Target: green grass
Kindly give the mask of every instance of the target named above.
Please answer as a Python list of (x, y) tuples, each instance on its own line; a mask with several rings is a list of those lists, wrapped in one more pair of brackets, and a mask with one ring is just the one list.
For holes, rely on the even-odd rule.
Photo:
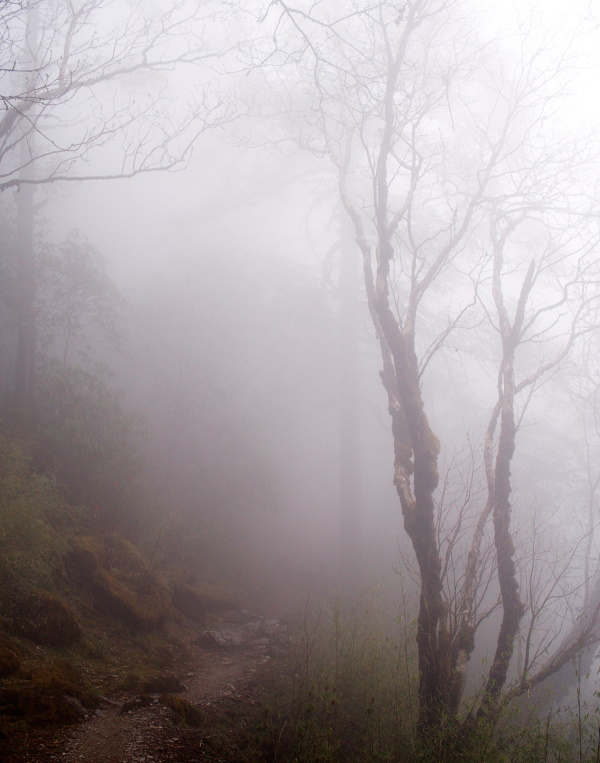
[(421, 763), (600, 763), (600, 710), (597, 704), (566, 709), (547, 717), (536, 717), (535, 708), (517, 707), (506, 713), (497, 726), (476, 725), (467, 739), (460, 740), (460, 727), (454, 718), (418, 746), (416, 736), (418, 675), (416, 657), (414, 621), (407, 617), (391, 618), (375, 594), (367, 593), (352, 607), (334, 603), (328, 608), (315, 610), (307, 606), (292, 628), (289, 655), (275, 662), (265, 696), (263, 717), (252, 737), (254, 752), (248, 759), (270, 763)]
[(343, 607), (337, 602), (327, 609), (314, 611), (307, 607), (292, 629), (290, 651), (283, 668), (275, 671), (267, 700), (263, 722), (258, 734), (262, 760), (304, 763), (327, 763), (335, 761), (414, 761), (413, 737), (416, 692), (412, 630), (388, 619), (378, 604), (376, 596), (367, 594), (354, 607)]

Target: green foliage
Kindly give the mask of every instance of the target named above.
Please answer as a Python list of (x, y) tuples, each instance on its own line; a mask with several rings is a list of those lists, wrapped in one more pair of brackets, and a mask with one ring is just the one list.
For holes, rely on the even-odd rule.
[(407, 761), (415, 759), (412, 741), (416, 694), (416, 674), (411, 633), (397, 633), (397, 626), (385, 621), (372, 600), (366, 600), (348, 612), (336, 605), (331, 611), (316, 613), (306, 610), (302, 621), (297, 626), (285, 681), (275, 686), (267, 704), (268, 708), (262, 729), (263, 739), (261, 755), (264, 760), (293, 761), (300, 763), (327, 763), (337, 761)]
[(159, 581), (148, 568), (148, 563), (140, 552), (127, 540), (112, 534), (106, 537), (92, 536), (80, 536), (74, 539), (67, 557), (67, 565), (74, 579), (90, 588), (99, 602), (106, 611), (129, 626), (141, 630), (151, 630), (159, 626), (164, 620), (168, 603)]
[(56, 246), (46, 244), (40, 257), (39, 267), (40, 292), (38, 303), (38, 330), (42, 343), (66, 365), (86, 360), (93, 349), (97, 350), (99, 339), (114, 344), (118, 341), (118, 320), (123, 301), (116, 287), (106, 273), (104, 260), (99, 252), (81, 231), (73, 230), (64, 241)]
[(75, 518), (75, 511), (65, 501), (52, 478), (35, 472), (32, 468), (29, 450), (23, 442), (8, 439), (0, 433), (0, 586), (13, 585), (20, 581), (27, 581), (35, 585), (45, 586), (55, 571), (66, 549), (65, 530)]
[(268, 688), (262, 721), (253, 732), (253, 759), (269, 763), (393, 763), (460, 763), (597, 763), (600, 759), (600, 707), (583, 707), (561, 711), (548, 718), (537, 718), (534, 708), (527, 713), (516, 709), (502, 717), (499, 725), (480, 722), (464, 728), (453, 718), (417, 742), (416, 734), (418, 669), (414, 645), (414, 623), (402, 618), (392, 625), (380, 612), (373, 598), (367, 598), (352, 608), (335, 606), (328, 611), (315, 612), (307, 608), (293, 632), (290, 652), (286, 669), (274, 671), (273, 684)]
[(38, 644), (53, 646), (70, 646), (81, 639), (81, 628), (70, 605), (62, 598), (41, 589), (32, 590), (28, 588), (18, 587), (13, 589), (6, 599), (5, 604), (5, 610), (12, 620), (12, 631)]
[(512, 761), (516, 763), (569, 763), (574, 760), (580, 763), (597, 763), (600, 759), (600, 706), (594, 705), (560, 709), (546, 717), (540, 717), (528, 715), (520, 716), (516, 712), (503, 723), (496, 737), (497, 757), (492, 759), (501, 763)]
[(45, 469), (52, 472), (64, 487), (70, 499), (93, 508), (98, 519), (108, 526), (114, 525), (131, 493), (132, 485), (140, 467), (136, 452), (136, 442), (139, 437), (139, 429), (136, 419), (124, 411), (121, 399), (110, 387), (105, 373), (92, 373), (83, 369), (66, 367), (54, 361), (47, 361), (40, 370), (36, 403), (36, 433), (39, 446), (38, 456)]

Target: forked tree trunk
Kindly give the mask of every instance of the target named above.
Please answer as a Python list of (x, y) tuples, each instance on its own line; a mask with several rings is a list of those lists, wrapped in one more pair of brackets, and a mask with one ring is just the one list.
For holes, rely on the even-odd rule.
[(369, 310), (378, 336), (383, 363), (382, 380), (387, 393), (394, 441), (394, 483), (400, 500), (405, 528), (410, 538), (418, 563), (421, 579), (417, 642), (419, 669), (419, 736), (423, 738), (447, 716), (453, 684), (450, 641), (447, 626), (446, 609), (442, 594), (442, 568), (435, 527), (435, 504), (433, 496), (439, 481), (437, 462), (440, 446), (439, 441), (429, 425), (421, 393), (418, 363), (412, 335), (404, 333), (390, 306), (388, 288), (389, 260), (381, 255), (382, 247), (377, 251), (377, 275), (374, 279), (371, 263), (371, 250), (363, 231), (360, 215), (347, 196), (342, 175), (340, 185), (343, 202), (354, 223), (357, 243), (363, 255), (364, 279)]

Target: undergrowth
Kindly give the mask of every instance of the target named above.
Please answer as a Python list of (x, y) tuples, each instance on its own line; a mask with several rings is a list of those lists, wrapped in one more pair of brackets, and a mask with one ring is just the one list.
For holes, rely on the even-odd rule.
[(543, 715), (535, 705), (512, 708), (493, 728), (481, 724), (459, 744), (460, 728), (454, 721), (417, 747), (416, 722), (418, 710), (418, 677), (414, 621), (404, 615), (391, 620), (374, 595), (367, 594), (354, 607), (342, 606), (338, 601), (327, 609), (314, 610), (307, 606), (291, 631), (289, 655), (275, 662), (268, 685), (262, 719), (252, 738), (253, 753), (246, 759), (266, 763), (413, 763), (600, 763), (600, 709), (596, 701)]
[(342, 606), (338, 601), (327, 610), (313, 611), (307, 606), (292, 631), (290, 652), (283, 670), (275, 670), (258, 738), (261, 761), (296, 761), (300, 763), (327, 763), (336, 761), (414, 761), (412, 742), (415, 721), (416, 675), (413, 624), (388, 620), (374, 596), (366, 595), (353, 607)]
[(9, 440), (0, 433), (0, 551), (0, 581), (5, 586), (19, 580), (25, 580), (38, 585), (47, 585), (66, 550), (65, 532), (75, 520), (77, 511), (64, 500), (52, 477), (37, 473), (32, 469), (29, 449), (24, 443), (17, 440)]

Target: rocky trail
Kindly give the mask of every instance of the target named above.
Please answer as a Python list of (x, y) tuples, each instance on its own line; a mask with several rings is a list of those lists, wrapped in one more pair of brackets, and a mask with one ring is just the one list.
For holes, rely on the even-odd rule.
[(190, 761), (223, 763), (243, 760), (238, 745), (247, 728), (260, 713), (259, 690), (273, 670), (273, 665), (285, 647), (287, 636), (280, 622), (273, 619), (260, 619), (241, 624), (222, 624), (218, 630), (201, 632), (189, 646), (190, 659), (187, 672), (183, 675), (166, 673), (157, 677), (155, 685), (141, 694), (131, 692), (103, 698), (98, 709), (88, 713), (81, 707), (81, 721), (75, 725), (45, 730), (24, 740), (20, 751), (5, 759), (5, 763), (173, 763)]

